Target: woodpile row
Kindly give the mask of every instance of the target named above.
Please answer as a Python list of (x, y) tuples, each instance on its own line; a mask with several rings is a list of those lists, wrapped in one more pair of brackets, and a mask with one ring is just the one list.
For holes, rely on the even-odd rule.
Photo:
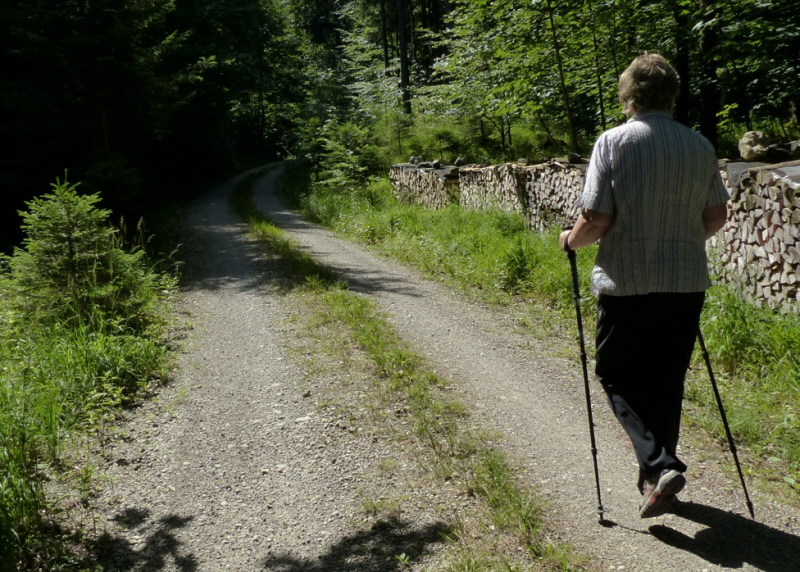
[[(709, 241), (709, 261), (715, 275), (723, 281), (735, 284), (744, 298), (759, 306), (800, 314), (800, 161), (776, 165), (739, 166), (736, 176), (729, 176), (729, 170), (723, 170), (723, 176), (732, 198), (726, 226)], [(488, 167), (468, 167), (444, 169), (419, 169), (414, 165), (394, 165), (389, 173), (398, 199), (434, 208), (455, 204), (476, 209), (495, 209), (522, 214), (531, 229), (540, 232), (574, 222), (579, 210), (577, 203), (584, 185), (586, 165), (552, 162), (529, 166), (513, 164)]]
[(584, 186), (586, 165), (566, 164), (553, 161), (545, 164), (525, 168), (523, 185), (527, 210), (525, 214), (530, 228), (538, 232), (544, 232), (554, 226), (560, 228), (573, 223), (579, 212), (578, 202)]
[(584, 184), (586, 166), (552, 162), (529, 166), (513, 164), (485, 167), (463, 167), (459, 172), (459, 193), (455, 199), (466, 208), (486, 210), (492, 209), (521, 214), (527, 221), (531, 229), (542, 232), (553, 226), (561, 227), (572, 222), (578, 213), (577, 202)]
[(415, 164), (394, 164), (390, 169), (389, 178), (393, 186), (395, 194), (400, 201), (423, 206), (427, 208), (436, 209), (442, 208), (450, 204), (459, 204), (459, 167), (447, 167), (439, 169), (427, 168), (418, 168)]
[(746, 170), (739, 181), (731, 180), (723, 170), (732, 199), (729, 204), (728, 221), (723, 229), (709, 241), (710, 261), (715, 273), (725, 281), (735, 284), (744, 297), (759, 307), (765, 305), (785, 313), (790, 312), (800, 314), (800, 160), (787, 164), (762, 166)]
[(485, 168), (468, 167), (462, 168), (459, 174), (460, 204), (466, 208), (480, 210), (500, 210), (506, 212), (525, 214), (524, 194), (520, 183), (524, 167), (514, 164), (504, 164)]

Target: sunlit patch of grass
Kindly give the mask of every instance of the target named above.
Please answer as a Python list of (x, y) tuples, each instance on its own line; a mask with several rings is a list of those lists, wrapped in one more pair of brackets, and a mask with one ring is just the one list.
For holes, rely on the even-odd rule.
[(104, 317), (97, 315), (91, 327), (54, 323), (43, 325), (20, 318), (6, 323), (8, 327), (0, 337), (0, 369), (2, 376), (0, 387), (0, 465), (4, 475), (0, 483), (0, 556), (10, 563), (20, 558), (45, 565), (58, 551), (57, 545), (46, 547), (42, 535), (43, 516), (51, 505), (44, 493), (42, 482), (46, 467), (61, 455), (65, 437), (77, 430), (92, 430), (103, 425), (115, 408), (146, 387), (155, 378), (165, 378), (167, 365), (166, 349), (157, 337), (118, 333), (113, 321), (104, 322)]
[[(279, 229), (274, 229), (263, 243), (274, 254), (284, 260), (297, 286), (314, 299), (315, 316), (308, 319), (343, 324), (347, 329), (345, 343), (353, 342), (374, 363), (375, 389), (380, 392), (388, 392), (404, 404), (414, 436), (428, 451), (433, 463), (432, 471), (438, 478), (451, 479), (456, 473), (468, 476), (467, 492), (484, 497), (497, 527), (516, 537), (533, 558), (546, 563), (545, 569), (570, 571), (575, 560), (566, 549), (552, 545), (539, 533), (542, 505), (533, 492), (524, 488), (515, 478), (513, 470), (503, 454), (474, 434), (462, 429), (459, 421), (468, 415), (467, 408), (447, 395), (444, 381), (428, 368), (424, 359), (417, 355), (399, 336), (371, 299), (349, 291), (339, 282), (322, 278), (326, 270), (314, 262), (296, 264), (296, 254), (283, 252), (284, 245), (293, 246)], [(364, 501), (364, 510), (371, 514), (396, 509), (394, 503), (385, 503), (370, 497)], [(508, 571), (516, 569), (510, 559), (484, 553), (476, 562), (506, 562)], [(263, 217), (247, 206), (247, 219), (252, 228), (264, 222)], [(241, 186), (239, 201), (246, 201), (253, 184), (246, 182)], [(492, 570), (501, 568), (470, 568)]]
[[(765, 467), (774, 466), (779, 459), (785, 463), (789, 474), (774, 475), (796, 491), (800, 493), (800, 420), (797, 413), (800, 408), (800, 318), (790, 315), (781, 315), (755, 307), (739, 299), (724, 287), (716, 287), (709, 291), (701, 327), (709, 351), (730, 424), (737, 441), (747, 445), (753, 452), (769, 462)], [(686, 396), (703, 406), (701, 422), (713, 434), (723, 439), (724, 431), (705, 368), (698, 351), (695, 356), (696, 373), (690, 377)]]
[[(296, 198), (306, 214), (314, 219), (420, 269), (456, 285), (486, 301), (507, 302), (524, 298), (557, 311), (548, 313), (554, 323), (575, 319), (569, 264), (557, 245), (558, 229), (541, 235), (528, 231), (521, 217), (497, 212), (467, 211), (456, 206), (434, 211), (396, 202), (386, 181), (372, 184), (369, 193), (384, 193), (382, 200), (366, 200), (363, 189), (347, 194), (326, 194), (308, 184), (308, 170), (297, 164), (285, 176), (286, 193)], [(738, 300), (728, 287), (718, 286), (709, 291), (702, 326), (728, 409), (728, 414), (736, 440), (748, 446), (757, 456), (774, 464), (778, 459), (791, 473), (780, 478), (800, 493), (800, 416), (796, 413), (800, 404), (800, 319), (796, 316), (784, 316)], [(691, 375), (686, 396), (700, 405), (701, 424), (714, 435), (722, 435), (717, 409), (706, 379), (696, 382)], [(585, 308), (591, 308), (594, 301), (588, 286), (596, 250), (592, 247), (578, 250), (578, 271)], [(595, 312), (584, 311), (585, 330), (591, 336)]]
[[(283, 193), (301, 207), (304, 213), (312, 219), (365, 243), (374, 245), (382, 251), (410, 264), (429, 274), (445, 279), (488, 301), (507, 301), (514, 297), (530, 298), (567, 313), (572, 309), (572, 289), (567, 258), (557, 245), (558, 230), (542, 235), (530, 233), (524, 220), (517, 214), (466, 210), (454, 205), (437, 211), (398, 203), (387, 180), (376, 181), (364, 189), (345, 194), (325, 193), (311, 186), (306, 167), (298, 163), (288, 166), (282, 180), (283, 187), (293, 189)], [(596, 249), (592, 247), (578, 250), (579, 276), (583, 295), (590, 299), (589, 279)]]
[(253, 172), (245, 177), (237, 186), (231, 194), (230, 201), (234, 211), (239, 216), (248, 224), (252, 233), (277, 259), (281, 265), (281, 270), (293, 280), (305, 280), (311, 283), (327, 284), (335, 282), (335, 277), (331, 271), (318, 263), (311, 257), (299, 249), (293, 241), (257, 209), (252, 198), (253, 187), (261, 175), (261, 172)]

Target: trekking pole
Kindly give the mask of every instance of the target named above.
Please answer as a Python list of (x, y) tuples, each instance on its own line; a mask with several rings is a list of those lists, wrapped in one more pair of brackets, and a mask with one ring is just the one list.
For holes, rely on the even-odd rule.
[(753, 504), (750, 499), (743, 474), (738, 457), (737, 451), (723, 405), (712, 368), (709, 355), (705, 346), (703, 337), (699, 327), (697, 335), (703, 357), (707, 366), (708, 371), (718, 407), (720, 412), (727, 437), (730, 449), (732, 453), (744, 493), (747, 505), (751, 518), (755, 520)]
[(582, 367), (584, 380), (586, 402), (589, 424), (589, 429), (597, 493), (598, 507), (597, 511), (600, 523), (605, 524), (603, 503), (602, 505), (597, 456), (597, 452), (591, 403), (590, 390), (587, 366), (587, 359), (584, 342), (584, 338), (580, 303), (581, 297), (578, 279), (576, 253), (571, 249), (567, 245), (566, 250), (571, 268), (571, 272), (573, 288), (573, 296), (575, 301)]

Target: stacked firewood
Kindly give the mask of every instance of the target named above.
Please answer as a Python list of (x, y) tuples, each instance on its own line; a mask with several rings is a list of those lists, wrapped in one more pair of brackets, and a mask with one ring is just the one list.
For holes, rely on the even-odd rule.
[(484, 167), (466, 167), (461, 169), (460, 176), (460, 195), (461, 205), (467, 208), (482, 210), (500, 210), (506, 212), (524, 213), (525, 205), (521, 182), (524, 167), (514, 164), (505, 164), (496, 166)]
[(524, 168), (524, 192), (527, 216), (530, 228), (538, 232), (543, 232), (554, 226), (561, 228), (566, 225), (573, 223), (579, 211), (577, 204), (584, 187), (586, 165), (561, 163), (555, 160), (544, 164)]
[(459, 167), (432, 168), (426, 167), (420, 167), (415, 164), (409, 163), (393, 165), (390, 169), (389, 178), (393, 186), (395, 194), (400, 201), (425, 206), (426, 208), (437, 209), (459, 202)]
[(788, 164), (759, 166), (742, 173), (740, 181), (727, 182), (732, 196), (726, 225), (710, 242), (710, 264), (723, 281), (735, 283), (744, 297), (759, 306), (767, 306), (785, 312), (800, 313), (800, 160)]
[[(737, 164), (730, 177), (724, 169), (723, 176), (732, 196), (726, 225), (709, 243), (709, 263), (721, 281), (735, 284), (743, 297), (758, 305), (800, 314), (800, 160), (777, 165)], [(533, 230), (540, 232), (574, 222), (579, 210), (577, 203), (584, 186), (586, 165), (552, 161), (545, 164), (526, 166), (511, 164), (483, 168), (473, 167), (436, 169), (419, 168), (415, 165), (394, 165), (389, 175), (399, 199), (434, 208), (460, 202), (465, 207), (477, 209), (499, 209), (524, 215)]]

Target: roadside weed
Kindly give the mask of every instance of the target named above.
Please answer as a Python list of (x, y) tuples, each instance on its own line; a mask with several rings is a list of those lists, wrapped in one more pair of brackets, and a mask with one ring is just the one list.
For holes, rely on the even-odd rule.
[[(52, 192), (31, 201), (22, 223), (27, 235), (22, 246), (0, 266), (0, 313), (4, 326), (0, 333), (0, 508), (0, 563), (12, 563), (19, 569), (49, 569), (66, 556), (51, 527), (43, 526), (60, 509), (47, 497), (42, 483), (62, 454), (67, 438), (76, 431), (95, 432), (102, 441), (114, 409), (167, 372), (166, 334), (168, 298), (175, 286), (175, 278), (159, 271), (145, 256), (144, 244), (124, 245), (121, 232), (107, 224), (108, 211), (96, 208), (99, 195), (79, 196), (74, 185), (58, 182)], [(73, 482), (85, 504), (88, 500), (94, 469), (86, 464)]]
[[(522, 317), (520, 324), (533, 323), (536, 335), (552, 335), (553, 328), (568, 323), (574, 328), (574, 306), (569, 266), (563, 252), (557, 246), (558, 229), (540, 235), (527, 230), (520, 216), (494, 212), (467, 211), (455, 205), (437, 211), (398, 203), (391, 195), (378, 202), (365, 200), (363, 190), (355, 189), (345, 200), (310, 185), (301, 164), (289, 165), (285, 178), (286, 194), (302, 206), (305, 213), (318, 221), (461, 288), (484, 301), (506, 303), (522, 300), (538, 302), (535, 318)], [(800, 317), (780, 314), (740, 301), (728, 287), (716, 286), (708, 291), (702, 326), (736, 440), (750, 448), (756, 456), (791, 473), (788, 478), (770, 474), (789, 485), (796, 495), (800, 489), (800, 409)], [(695, 353), (694, 372), (689, 376), (686, 397), (700, 405), (700, 425), (713, 435), (723, 435), (716, 405), (705, 378), (696, 371), (703, 368), (699, 351)], [(577, 251), (586, 332), (591, 335), (594, 320), (593, 297), (589, 291), (589, 280), (596, 250), (593, 246)], [(385, 185), (373, 187), (388, 195), (392, 191)]]
[[(781, 315), (759, 309), (741, 300), (720, 286), (708, 291), (706, 307), (701, 325), (731, 427), (737, 440), (747, 445), (756, 454), (767, 461), (764, 469), (776, 468), (778, 474), (767, 475), (791, 486), (796, 492), (800, 492), (800, 422), (796, 411), (800, 410), (800, 317)], [(704, 406), (699, 422), (722, 442), (724, 433), (704, 364), (698, 350), (695, 355), (695, 364), (687, 389), (687, 397)], [(790, 474), (786, 477), (775, 463), (779, 458), (786, 463)]]
[[(414, 437), (427, 453), (417, 460), (440, 480), (464, 479), (464, 492), (485, 498), (491, 518), (504, 533), (512, 535), (544, 569), (568, 571), (572, 560), (567, 551), (550, 547), (540, 533), (541, 505), (532, 492), (525, 489), (517, 482), (513, 470), (503, 454), (488, 445), (485, 440), (463, 429), (459, 421), (469, 414), (464, 405), (451, 397), (441, 377), (428, 369), (424, 359), (414, 353), (399, 336), (371, 299), (349, 291), (315, 262), (298, 262), (297, 255), (285, 250), (285, 245), (293, 245), (278, 228), (258, 237), (273, 255), (280, 257), (295, 285), (300, 284), (309, 304), (316, 312), (309, 320), (319, 325), (342, 324), (346, 330), (335, 329), (340, 344), (354, 343), (373, 363), (375, 379), (374, 391), (404, 405), (396, 409), (406, 415)], [(252, 181), (244, 181), (235, 192), (237, 213), (245, 214), (252, 229), (267, 220), (255, 210), (248, 196), (252, 191)], [(483, 563), (472, 567), (448, 567), (447, 570), (523, 570), (516, 563), (499, 554), (484, 553), (474, 562)], [(367, 497), (362, 500), (362, 509), (370, 515), (399, 510), (393, 499)], [(455, 550), (461, 551), (469, 542), (461, 537)], [(355, 196), (352, 202), (363, 200)], [(389, 464), (381, 470), (391, 470)]]

